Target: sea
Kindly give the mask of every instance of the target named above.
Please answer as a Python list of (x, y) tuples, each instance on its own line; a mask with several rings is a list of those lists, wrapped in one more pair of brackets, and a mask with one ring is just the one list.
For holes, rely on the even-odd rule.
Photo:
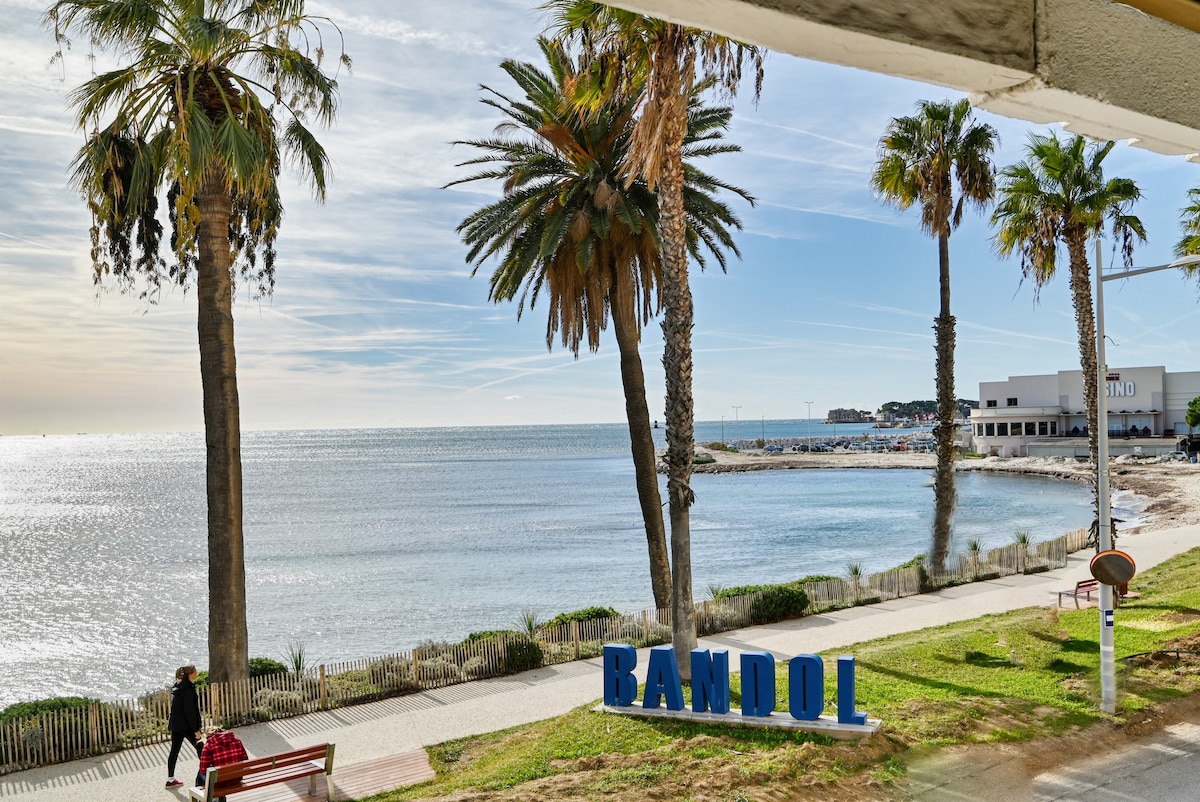
[[(514, 626), (525, 611), (546, 619), (560, 612), (601, 604), (629, 613), (652, 607), (646, 548), (625, 424), (247, 432), (243, 434), (244, 512), (250, 654), (283, 660), (299, 648), (311, 665), (389, 654), (428, 640), (455, 641), (474, 631)], [(204, 445), (201, 433), (0, 437), (0, 706), (64, 694), (116, 699), (163, 687), (180, 664), (207, 662), (207, 612)], [(692, 523), (694, 587), (701, 600), (715, 587), (786, 581), (813, 574), (843, 575), (856, 562), (868, 573), (893, 567), (928, 549), (933, 497), (929, 470), (840, 469), (767, 471), (695, 475)], [(1089, 488), (1069, 481), (971, 472), (957, 476), (956, 544), (977, 538), (987, 547), (1009, 543), (1018, 529), (1045, 540), (1091, 522)], [(698, 442), (831, 437), (832, 427), (819, 421), (698, 422)], [(837, 425), (839, 436), (874, 434), (865, 426)]]

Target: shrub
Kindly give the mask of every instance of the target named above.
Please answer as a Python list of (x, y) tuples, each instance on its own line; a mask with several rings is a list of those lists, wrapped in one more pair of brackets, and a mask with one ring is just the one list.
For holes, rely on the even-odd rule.
[(764, 591), (763, 596), (751, 606), (751, 620), (755, 625), (802, 617), (808, 606), (808, 598), (804, 589), (791, 585), (780, 585)]
[(411, 659), (400, 657), (390, 657), (373, 661), (368, 665), (367, 672), (370, 683), (384, 693), (398, 692), (405, 693), (417, 690), (419, 686), (413, 679)]
[(512, 637), (513, 630), (486, 630), (488, 631), (473, 632), (468, 635), (464, 642), (484, 641), (489, 640), (497, 640), (503, 637)]
[(276, 674), (287, 673), (289, 669), (284, 664), (276, 660), (265, 657), (253, 657), (249, 659), (249, 676), (254, 677), (267, 676)]
[(761, 592), (763, 596), (751, 605), (751, 624), (764, 624), (802, 616), (807, 608), (809, 602), (806, 592), (796, 583), (780, 585), (749, 585), (723, 589), (718, 592), (717, 599), (729, 598)]
[(841, 577), (830, 575), (809, 575), (796, 581), (795, 584), (816, 583), (831, 581), (842, 581)]
[(417, 667), (417, 680), (425, 682), (457, 682), (463, 679), (462, 669), (449, 657), (443, 654), (432, 659), (418, 660)]
[(534, 640), (517, 635), (508, 637), (506, 643), (504, 669), (506, 673), (516, 673), (541, 667), (543, 663), (544, 657), (542, 646)]
[(294, 692), (264, 688), (256, 693), (253, 701), (256, 718), (260, 709), (268, 710), (271, 716), (278, 714), (285, 715), (294, 715), (304, 712), (304, 701), (302, 695)]
[(927, 554), (919, 554), (908, 561), (897, 566), (898, 569), (916, 567), (919, 572), (919, 585), (921, 593), (927, 593), (932, 592), (936, 589), (932, 582), (925, 564)]
[(555, 616), (547, 622), (546, 627), (554, 627), (566, 625), (575, 622), (585, 622), (616, 617), (620, 615), (616, 610), (610, 607), (602, 607), (594, 606), (570, 612), (562, 613)]
[(85, 709), (90, 705), (100, 700), (82, 697), (55, 697), (31, 702), (21, 702), (13, 704), (0, 711), (0, 722), (33, 716), (44, 713), (75, 709)]
[(486, 661), (481, 657), (477, 656), (468, 659), (464, 664), (462, 668), (463, 674), (470, 680), (482, 679), (488, 677), (491, 673)]
[(418, 661), (431, 660), (440, 657), (453, 650), (454, 645), (444, 641), (423, 640), (413, 648), (413, 655)]

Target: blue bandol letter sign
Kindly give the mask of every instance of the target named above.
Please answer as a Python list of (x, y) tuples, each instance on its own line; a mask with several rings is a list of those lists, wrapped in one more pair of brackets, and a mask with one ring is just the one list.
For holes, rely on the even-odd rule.
[(692, 697), (691, 711), (686, 711), (678, 667), (673, 646), (656, 646), (651, 649), (641, 710), (634, 708), (638, 682), (633, 672), (637, 664), (636, 650), (629, 644), (606, 644), (603, 651), (604, 708), (613, 712), (730, 722), (818, 730), (835, 737), (859, 736), (873, 733), (881, 723), (877, 720), (868, 720), (865, 713), (855, 710), (855, 658), (839, 657), (837, 663), (837, 720), (821, 715), (824, 707), (824, 663), (818, 655), (799, 654), (788, 662), (790, 720), (772, 712), (775, 706), (776, 668), (774, 655), (763, 652), (746, 652), (741, 654), (742, 700), (740, 713), (731, 711), (728, 650), (694, 649), (690, 654)]

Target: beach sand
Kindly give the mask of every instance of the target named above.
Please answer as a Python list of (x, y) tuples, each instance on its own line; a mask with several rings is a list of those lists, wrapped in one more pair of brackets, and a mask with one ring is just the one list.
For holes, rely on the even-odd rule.
[[(1110, 483), (1113, 490), (1130, 492), (1140, 497), (1147, 520), (1129, 532), (1147, 532), (1200, 523), (1200, 466), (1184, 462), (1135, 461), (1120, 456), (1110, 463)], [(845, 452), (765, 454), (757, 449), (735, 453), (713, 450), (697, 444), (696, 454), (711, 455), (717, 462), (694, 467), (696, 473), (713, 473), (763, 470), (859, 468), (932, 470), (936, 464), (935, 454), (902, 452), (882, 453)], [(956, 470), (1037, 475), (1068, 479), (1085, 483), (1091, 481), (1093, 470), (1089, 462), (1066, 458), (988, 458), (963, 459), (956, 463)]]

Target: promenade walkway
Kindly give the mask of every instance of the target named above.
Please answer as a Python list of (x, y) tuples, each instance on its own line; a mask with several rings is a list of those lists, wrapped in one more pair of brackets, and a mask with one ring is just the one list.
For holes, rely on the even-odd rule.
[[(335, 776), (359, 766), (386, 764), (387, 760), (442, 741), (490, 732), (555, 716), (601, 698), (601, 660), (595, 659), (548, 667), (510, 677), (476, 682), (237, 729), (251, 755), (263, 755), (326, 741), (337, 743)], [(1055, 592), (1088, 577), (1089, 551), (1072, 556), (1065, 568), (1029, 576), (1017, 575), (873, 605), (805, 617), (797, 620), (727, 632), (700, 640), (703, 647), (730, 649), (733, 666), (742, 650), (769, 651), (784, 659), (803, 652), (827, 655), (857, 642), (1030, 606), (1055, 604)], [(187, 798), (185, 793), (163, 789), (167, 744), (159, 744), (0, 777), (0, 798), (37, 802), (76, 802), (82, 799), (106, 802), (173, 802)], [(1200, 544), (1200, 525), (1123, 537), (1119, 546), (1133, 556), (1140, 572)], [(185, 751), (177, 775), (184, 780), (196, 772), (196, 758)], [(646, 656), (641, 654), (638, 667), (644, 671)]]

